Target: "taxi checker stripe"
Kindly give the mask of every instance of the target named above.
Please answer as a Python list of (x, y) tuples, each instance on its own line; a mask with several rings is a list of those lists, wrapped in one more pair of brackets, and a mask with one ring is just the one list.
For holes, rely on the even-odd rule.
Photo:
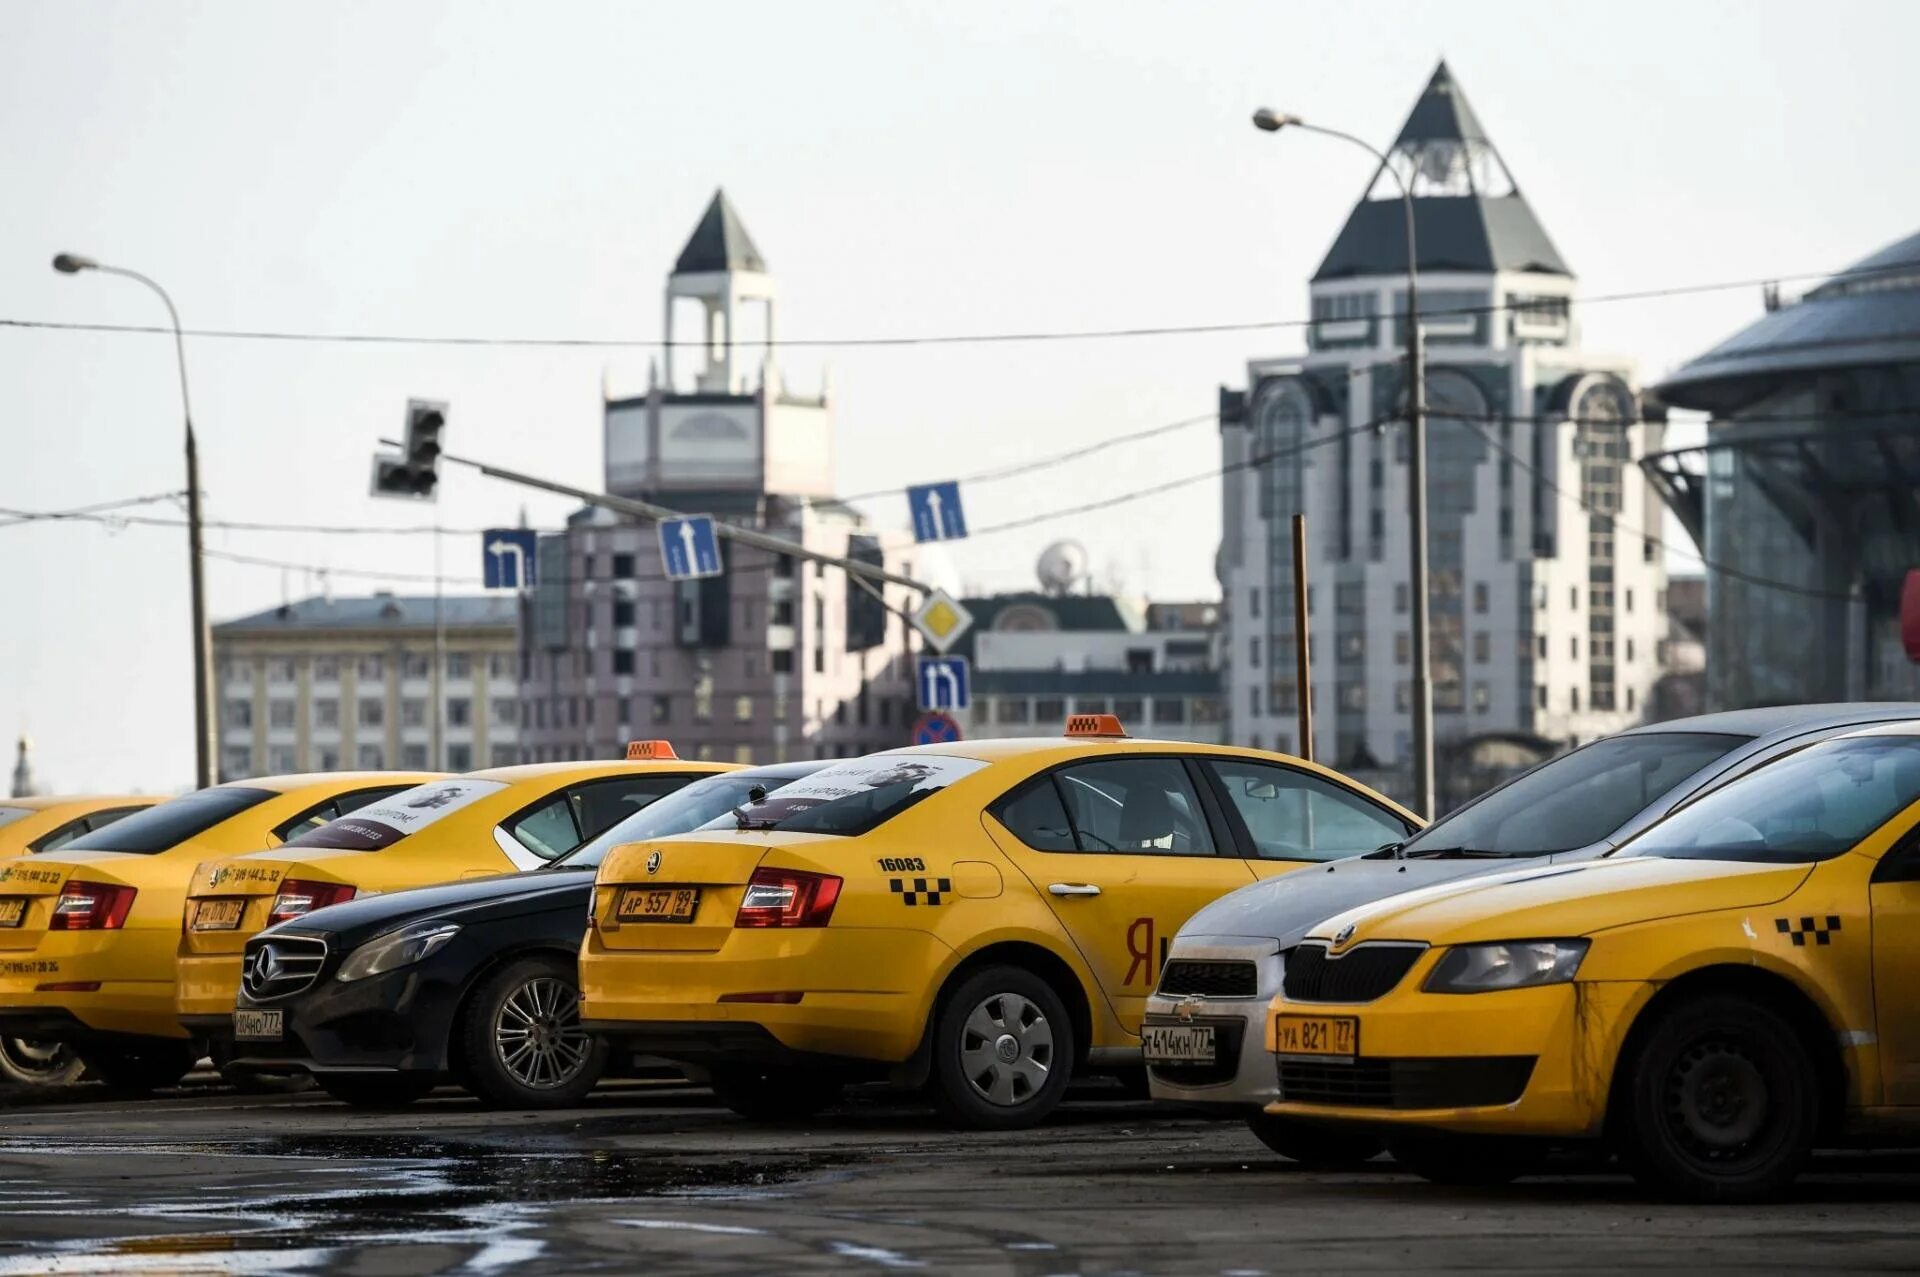
[(1797, 927), (1791, 918), (1775, 918), (1776, 932), (1789, 936), (1796, 947), (1805, 947), (1808, 935), (1812, 935), (1817, 945), (1829, 945), (1831, 934), (1842, 929), (1842, 921), (1839, 916), (1827, 915), (1822, 920), (1808, 915), (1799, 918)]
[(903, 896), (903, 905), (914, 906), (921, 904), (938, 905), (942, 904), (942, 893), (952, 893), (951, 879), (945, 878), (930, 879), (915, 877), (910, 888), (905, 884), (907, 880), (900, 878), (889, 878), (890, 891)]

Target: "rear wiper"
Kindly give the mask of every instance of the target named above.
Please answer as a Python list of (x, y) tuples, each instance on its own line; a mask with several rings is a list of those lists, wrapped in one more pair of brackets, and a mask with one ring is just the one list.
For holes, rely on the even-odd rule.
[(731, 814), (735, 817), (737, 830), (770, 830), (776, 827), (781, 822), (776, 818), (756, 818), (748, 814), (744, 807), (731, 809)]

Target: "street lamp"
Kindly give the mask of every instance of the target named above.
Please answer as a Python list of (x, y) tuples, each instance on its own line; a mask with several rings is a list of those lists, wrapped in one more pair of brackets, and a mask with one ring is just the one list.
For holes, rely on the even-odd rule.
[[(1299, 117), (1261, 108), (1252, 117), (1255, 127), (1272, 134), (1289, 127), (1337, 138), (1359, 147), (1376, 158), (1400, 189), (1405, 215), (1409, 384), (1408, 407), (1409, 453), (1410, 588), (1412, 615), (1412, 740), (1415, 800), (1413, 806), (1422, 817), (1432, 817), (1435, 780), (1429, 635), (1427, 470), (1423, 341), (1418, 308), (1415, 206), (1410, 187), (1379, 149), (1355, 135), (1306, 122)], [(1300, 695), (1310, 695), (1310, 689), (1301, 688)]]
[(191, 415), (183, 336), (178, 314), (170, 296), (157, 282), (138, 272), (101, 263), (83, 256), (61, 253), (52, 260), (54, 270), (66, 274), (94, 271), (133, 279), (154, 291), (166, 306), (174, 332), (184, 420), (190, 573), (190, 599), (194, 672), (196, 784), (204, 789), (215, 782), (214, 716), (212, 707), (211, 646), (205, 607), (203, 568), (201, 501), (196, 444)]

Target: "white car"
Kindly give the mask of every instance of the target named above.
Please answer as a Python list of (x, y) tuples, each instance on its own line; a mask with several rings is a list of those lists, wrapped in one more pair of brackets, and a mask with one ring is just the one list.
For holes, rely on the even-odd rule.
[[(1608, 737), (1556, 757), (1490, 791), (1397, 846), (1264, 880), (1221, 897), (1192, 916), (1172, 942), (1156, 991), (1147, 1003), (1141, 1038), (1154, 1099), (1237, 1111), (1270, 1149), (1296, 1160), (1331, 1165), (1363, 1161), (1382, 1151), (1377, 1137), (1345, 1127), (1337, 1131), (1264, 1114), (1262, 1107), (1280, 1097), (1276, 1062), (1264, 1049), (1265, 1010), (1284, 982), (1286, 952), (1319, 921), (1362, 904), (1458, 878), (1509, 869), (1518, 857), (1570, 862), (1597, 857), (1710, 787), (1820, 740), (1871, 723), (1911, 718), (1920, 704), (1886, 703), (1808, 705), (1737, 711), (1673, 720)], [(1312, 1000), (1340, 1001), (1337, 989), (1316, 990)], [(1368, 1102), (1357, 1088), (1352, 1103)]]

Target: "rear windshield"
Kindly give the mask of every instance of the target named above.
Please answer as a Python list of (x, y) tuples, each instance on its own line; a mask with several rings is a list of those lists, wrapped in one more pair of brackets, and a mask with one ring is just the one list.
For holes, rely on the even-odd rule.
[[(769, 796), (768, 802), (751, 808), (746, 827), (852, 836), (866, 833), (956, 781), (988, 765), (979, 760), (943, 755), (883, 754), (836, 763)], [(702, 827), (712, 829), (742, 827), (730, 812)]]
[(64, 845), (62, 851), (97, 850), (144, 854), (158, 854), (197, 836), (221, 822), (276, 796), (271, 790), (237, 786), (220, 786), (199, 790), (136, 812)]
[(725, 773), (695, 781), (636, 812), (569, 854), (561, 857), (545, 868), (585, 869), (597, 867), (612, 847), (692, 831), (722, 816), (732, 825), (731, 810), (748, 805), (751, 792), (758, 786), (771, 794), (801, 778), (792, 774), (772, 776), (750, 772)]
[(1490, 792), (1479, 801), (1440, 820), (1404, 845), (1403, 854), (1438, 854), (1462, 850), (1517, 856), (1541, 855), (1583, 848), (1607, 839), (1638, 814), (1703, 769), (1752, 738), (1714, 733), (1659, 732), (1624, 735), (1600, 741), (1551, 761)]
[(34, 809), (20, 807), (0, 806), (0, 826), (4, 826), (32, 814)]
[(297, 837), (286, 844), (291, 847), (348, 850), (380, 850), (480, 800), (508, 788), (504, 782), (461, 777), (427, 782), (369, 803)]
[(1833, 741), (1811, 746), (1711, 792), (1657, 824), (1623, 847), (1620, 854), (1763, 863), (1802, 863), (1828, 859), (1847, 852), (1920, 797), (1920, 736), (1876, 736)]

